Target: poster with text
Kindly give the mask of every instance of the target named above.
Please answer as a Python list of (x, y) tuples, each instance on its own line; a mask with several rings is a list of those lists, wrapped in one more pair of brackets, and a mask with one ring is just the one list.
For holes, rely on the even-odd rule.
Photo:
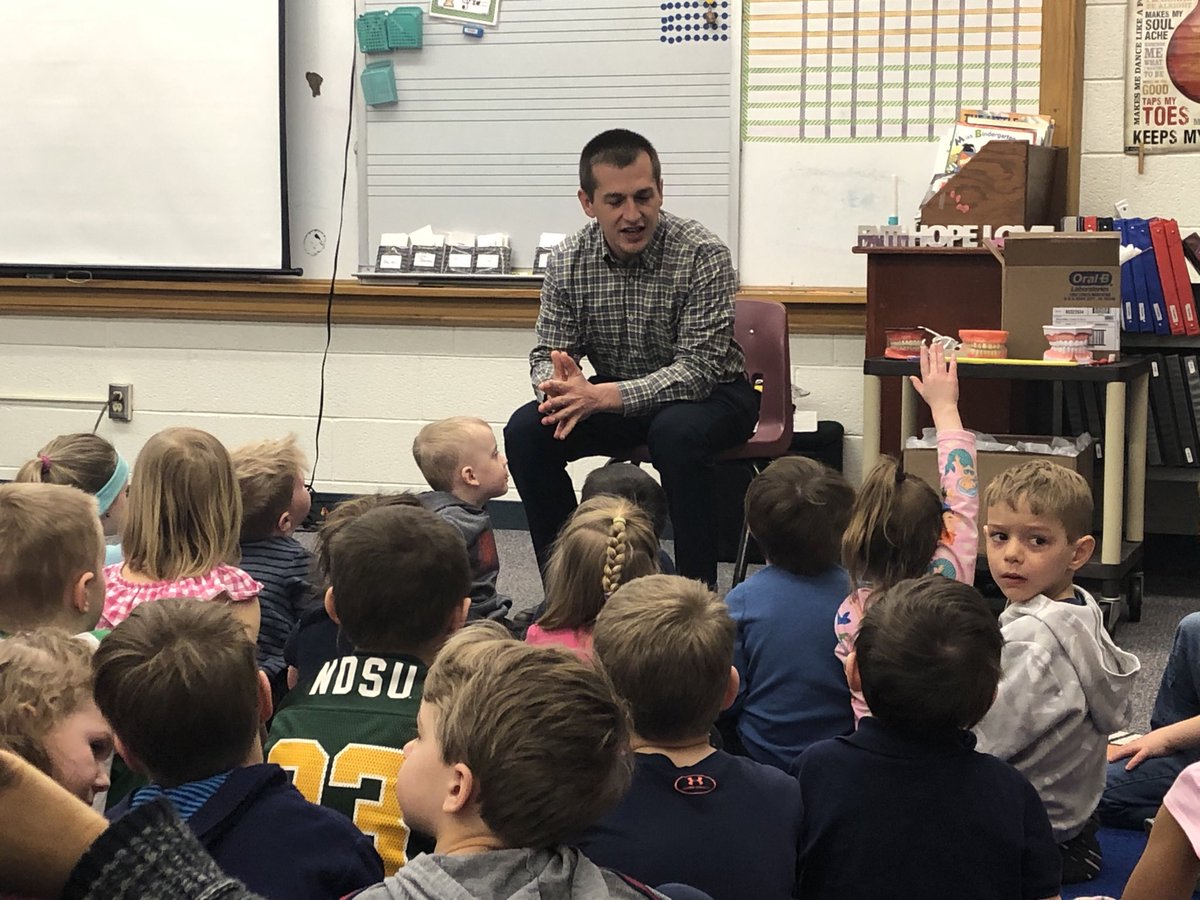
[(1200, 40), (1200, 0), (1129, 0), (1128, 58), (1126, 69), (1125, 147), (1128, 153), (1143, 148), (1148, 152), (1200, 151)]
[(431, 0), (429, 10), (430, 17), (455, 20), (466, 23), (485, 25), (496, 25), (498, 21), (500, 0)]

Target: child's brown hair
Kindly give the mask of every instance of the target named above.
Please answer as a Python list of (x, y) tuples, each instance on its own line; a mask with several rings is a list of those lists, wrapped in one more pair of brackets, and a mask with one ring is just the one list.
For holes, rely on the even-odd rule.
[(23, 463), (13, 481), (22, 482), (68, 485), (93, 495), (100, 491), (112, 477), (118, 465), (118, 453), (111, 443), (100, 436), (88, 433), (73, 433), (55, 437), (39, 450), (35, 458)]
[(465, 637), (443, 650), (427, 673), (422, 700), (437, 707), (439, 716), (436, 728), (444, 763), (465, 763), (477, 780), (480, 817), (507, 848), (555, 846), (582, 832), (616, 804), (627, 789), (631, 771), (628, 722), (624, 706), (602, 668), (582, 661), (564, 648), (528, 645), (514, 640), (475, 641)]
[(206, 778), (244, 764), (259, 728), (259, 692), (255, 645), (239, 622), (221, 605), (184, 598), (168, 598), (140, 605), (103, 640), (93, 659), (96, 703), (121, 741), (144, 766), (154, 781), (166, 788)]
[(1094, 503), (1091, 491), (1085, 479), (1080, 473), (1046, 460), (1032, 460), (1000, 473), (990, 481), (984, 493), (985, 509), (1005, 504), (1015, 511), (1023, 500), (1035, 516), (1049, 515), (1062, 523), (1068, 539), (1073, 541), (1090, 534), (1092, 530)]
[(416, 494), (409, 492), (363, 495), (340, 502), (326, 515), (316, 537), (314, 556), (317, 569), (328, 587), (330, 569), (329, 546), (334, 536), (347, 524), (370, 510), (382, 507), (403, 506), (423, 508)]
[(601, 495), (580, 504), (564, 525), (554, 545), (545, 578), (547, 609), (537, 622), (545, 630), (584, 628), (593, 624), (607, 597), (623, 584), (641, 576), (658, 573), (658, 540), (648, 516), (638, 507), (623, 498)]
[(289, 509), (298, 480), (302, 482), (304, 473), (308, 466), (307, 460), (297, 443), (295, 435), (290, 434), (285, 438), (264, 440), (236, 448), (231, 455), (242, 499), (243, 513), (240, 535), (242, 541), (262, 540), (275, 534), (281, 515)]
[(817, 461), (799, 456), (785, 456), (774, 461), (750, 483), (745, 500), (745, 513), (747, 524), (769, 563), (797, 575), (815, 577), (839, 563), (842, 538), (848, 524), (855, 497), (854, 489), (841, 474)]
[(927, 571), (943, 530), (943, 502), (938, 492), (921, 479), (906, 475), (895, 458), (884, 456), (868, 474), (861, 486), (842, 540), (842, 558), (854, 587), (869, 586), (875, 591), (885, 589), (904, 579), (918, 577)]
[(147, 441), (138, 457), (130, 483), (128, 518), (122, 542), (127, 567), (133, 572), (162, 582), (206, 575), (219, 565), (236, 563), (240, 557), (238, 541), (242, 517), (241, 499), (228, 450), (213, 436), (196, 428), (174, 427), (158, 432)]
[(45, 743), (46, 736), (61, 722), (92, 701), (93, 681), (91, 663), (91, 649), (81, 640), (58, 628), (42, 628), (37, 630), (16, 635), (0, 641), (0, 747), (11, 750), (51, 777), (56, 776)]
[(470, 593), (470, 571), (465, 542), (457, 529), (435, 514), (419, 506), (395, 505), (370, 510), (340, 526), (328, 541), (327, 552), (334, 607), (343, 630), (356, 649), (380, 652), (414, 652), (445, 636), (453, 615)]
[(648, 575), (623, 586), (611, 596), (597, 618), (593, 638), (594, 653), (611, 678), (619, 695), (629, 703), (636, 735), (649, 741), (679, 741), (706, 735), (718, 717), (729, 682), (734, 650), (735, 625), (724, 602), (701, 582), (677, 576)]
[(11, 630), (36, 627), (52, 622), (58, 617), (69, 588), (87, 571), (99, 578), (103, 578), (104, 541), (94, 498), (77, 488), (54, 484), (13, 483), (0, 486), (0, 623)]

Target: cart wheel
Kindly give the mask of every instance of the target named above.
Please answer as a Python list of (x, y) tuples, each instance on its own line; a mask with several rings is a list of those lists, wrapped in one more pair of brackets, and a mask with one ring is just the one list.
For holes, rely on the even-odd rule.
[(1128, 622), (1137, 623), (1141, 618), (1144, 587), (1144, 572), (1139, 571), (1130, 576), (1127, 592), (1126, 602), (1128, 610)]

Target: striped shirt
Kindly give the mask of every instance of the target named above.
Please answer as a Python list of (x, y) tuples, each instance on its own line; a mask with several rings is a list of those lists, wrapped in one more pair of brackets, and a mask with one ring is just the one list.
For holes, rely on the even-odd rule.
[(567, 239), (554, 254), (544, 277), (537, 327), (537, 344), (529, 355), (533, 387), (552, 376), (551, 350), (564, 350), (577, 360), (586, 355), (599, 376), (618, 380), (624, 415), (644, 414), (667, 402), (708, 398), (716, 384), (743, 378), (744, 356), (734, 337), (734, 295), (738, 286), (729, 248), (699, 223), (663, 212), (647, 249), (625, 265), (611, 256), (597, 221)]
[(173, 805), (181, 819), (186, 822), (202, 808), (229, 778), (230, 770), (205, 779), (168, 788), (164, 788), (156, 784), (151, 784), (136, 790), (130, 798), (129, 807), (130, 811), (164, 796)]
[(240, 566), (263, 586), (259, 595), (261, 618), (258, 640), (258, 665), (273, 680), (285, 670), (284, 648), (302, 613), (312, 605), (316, 590), (310, 579), (311, 556), (295, 538), (288, 536), (275, 536), (263, 540), (242, 542)]

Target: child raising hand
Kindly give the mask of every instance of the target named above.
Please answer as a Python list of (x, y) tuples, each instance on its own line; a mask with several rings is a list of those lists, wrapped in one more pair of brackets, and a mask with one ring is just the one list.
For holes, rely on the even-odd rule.
[[(978, 549), (978, 496), (974, 434), (963, 429), (958, 407), (959, 391), (956, 359), (937, 345), (920, 347), (920, 376), (910, 377), (914, 388), (930, 408), (937, 437), (941, 494), (918, 478), (908, 476), (896, 459), (885, 455), (864, 478), (842, 544), (843, 561), (851, 579), (852, 592), (842, 604), (836, 615), (837, 656), (844, 660), (853, 649), (860, 623), (876, 595), (905, 579), (933, 572), (969, 584), (973, 583)], [(857, 719), (870, 712), (859, 691), (851, 696)]]

